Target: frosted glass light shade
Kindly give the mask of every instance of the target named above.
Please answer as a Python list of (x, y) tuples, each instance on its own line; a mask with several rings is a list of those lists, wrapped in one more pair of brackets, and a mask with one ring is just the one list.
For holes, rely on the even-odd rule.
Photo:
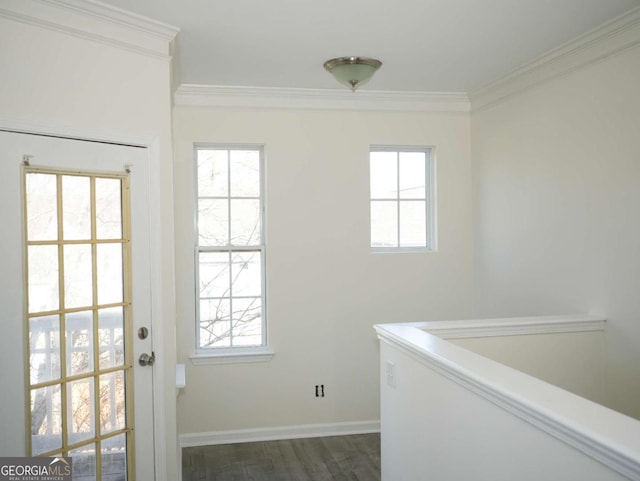
[(325, 69), (331, 73), (335, 77), (337, 81), (349, 87), (354, 90), (365, 83), (373, 76), (375, 72), (382, 64), (379, 60), (362, 57), (341, 57), (326, 61), (324, 64)]

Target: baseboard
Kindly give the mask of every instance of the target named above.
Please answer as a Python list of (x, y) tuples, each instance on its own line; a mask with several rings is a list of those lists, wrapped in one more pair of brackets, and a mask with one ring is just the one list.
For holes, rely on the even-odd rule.
[(380, 432), (380, 420), (368, 421), (316, 424), (237, 430), (194, 433), (187, 433), (179, 435), (180, 448), (189, 447), (250, 442), (252, 442), (319, 437), (345, 435), (376, 433)]

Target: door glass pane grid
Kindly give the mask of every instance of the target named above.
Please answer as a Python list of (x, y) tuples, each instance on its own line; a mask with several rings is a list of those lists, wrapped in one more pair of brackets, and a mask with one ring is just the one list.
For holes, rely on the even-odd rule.
[(25, 328), (28, 346), (29, 383), (30, 455), (70, 455), (78, 458), (77, 468), (74, 461), (74, 479), (125, 479), (132, 471), (132, 431), (127, 414), (131, 399), (131, 359), (125, 359), (125, 344), (130, 335), (125, 319), (130, 319), (129, 266), (128, 180), (125, 176), (82, 174), (25, 168), (25, 184), (26, 292), (28, 309)]
[(196, 261), (198, 285), (197, 349), (245, 347), (256, 347), (266, 344), (264, 324), (264, 268), (265, 248), (263, 238), (262, 172), (261, 149), (249, 148), (203, 148), (196, 149), (197, 204), (197, 236)]

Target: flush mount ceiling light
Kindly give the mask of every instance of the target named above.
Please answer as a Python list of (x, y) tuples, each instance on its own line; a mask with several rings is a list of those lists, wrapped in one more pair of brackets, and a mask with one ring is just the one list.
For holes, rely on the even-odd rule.
[(342, 57), (329, 60), (324, 63), (325, 69), (333, 75), (338, 82), (348, 86), (354, 91), (361, 85), (367, 82), (373, 76), (377, 69), (382, 65), (381, 61), (371, 58), (350, 56), (352, 57)]

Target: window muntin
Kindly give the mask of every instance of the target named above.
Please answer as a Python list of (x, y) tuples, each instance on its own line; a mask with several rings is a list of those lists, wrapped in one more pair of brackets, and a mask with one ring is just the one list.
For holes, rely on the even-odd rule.
[(131, 333), (131, 278), (129, 177), (125, 175), (75, 172), (24, 166), (24, 205), (26, 266), (25, 289), (26, 356), (28, 369), (27, 388), (27, 454), (34, 456), (73, 456), (73, 477), (80, 471), (89, 479), (132, 479), (133, 461), (133, 399)]
[(197, 206), (197, 237), (196, 256), (197, 276), (196, 291), (197, 299), (196, 308), (197, 316), (196, 345), (199, 352), (218, 352), (266, 346), (265, 311), (265, 257), (263, 201), (263, 151), (261, 147), (247, 146), (196, 146)]
[(432, 148), (424, 148), (372, 147), (370, 153), (370, 203), (371, 225), (371, 246), (374, 251), (422, 250), (434, 250), (433, 175)]

